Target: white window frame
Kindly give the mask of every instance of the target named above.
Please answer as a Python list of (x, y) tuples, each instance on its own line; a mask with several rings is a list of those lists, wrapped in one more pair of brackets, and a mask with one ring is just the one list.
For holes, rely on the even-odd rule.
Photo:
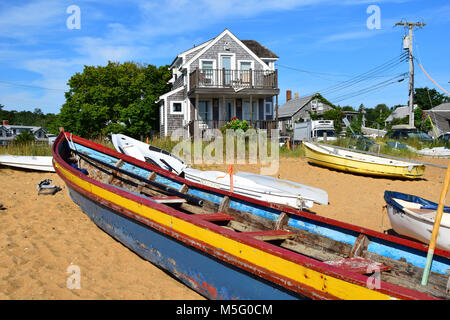
[(237, 62), (237, 66), (239, 71), (238, 73), (240, 81), (242, 77), (241, 72), (241, 64), (242, 62), (246, 63), (250, 63), (250, 68), (252, 71), (252, 79), (251, 83), (254, 84), (254, 75), (255, 77), (254, 68), (254, 61), (252, 60), (238, 60)]
[[(233, 70), (236, 70), (236, 55), (235, 53), (227, 52), (221, 52), (219, 53), (218, 54), (218, 62), (219, 68), (217, 69), (221, 70), (223, 69), (222, 62), (222, 56), (231, 56), (231, 59), (230, 64), (231, 64), (230, 68), (231, 72), (230, 77), (230, 85), (232, 84), (235, 79), (234, 78)], [(220, 76), (218, 77), (220, 85), (225, 85), (223, 84), (222, 83), (222, 76)], [(220, 75), (220, 70), (219, 73)]]
[[(171, 101), (170, 104), (170, 114), (175, 115), (183, 115), (184, 113), (184, 101)], [(180, 103), (181, 105), (181, 111), (173, 111), (173, 105), (176, 103)]]
[(199, 69), (202, 70), (203, 70), (203, 62), (212, 62), (212, 73), (211, 84), (214, 85), (215, 85), (215, 73), (217, 69), (217, 61), (214, 59), (199, 59)]

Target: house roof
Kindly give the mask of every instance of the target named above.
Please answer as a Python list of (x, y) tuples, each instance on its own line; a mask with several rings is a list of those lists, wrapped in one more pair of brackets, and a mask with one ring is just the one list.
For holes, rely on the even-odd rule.
[[(395, 119), (399, 119), (409, 116), (409, 106), (400, 106), (402, 107), (398, 107), (386, 118), (385, 122), (391, 122)], [(418, 108), (416, 107), (418, 106), (414, 105), (414, 109)]]
[(441, 111), (442, 113), (442, 111), (446, 112), (444, 111), (450, 112), (450, 103), (443, 103), (427, 111), (435, 112), (433, 111)]
[(241, 42), (245, 44), (250, 50), (256, 54), (259, 58), (264, 59), (264, 58), (277, 59), (280, 57), (278, 56), (270, 50), (258, 42), (254, 40), (241, 40)]
[(302, 108), (310, 101), (312, 100), (315, 95), (315, 94), (307, 96), (291, 99), (279, 108), (278, 115), (279, 118), (286, 117), (290, 117), (292, 116)]

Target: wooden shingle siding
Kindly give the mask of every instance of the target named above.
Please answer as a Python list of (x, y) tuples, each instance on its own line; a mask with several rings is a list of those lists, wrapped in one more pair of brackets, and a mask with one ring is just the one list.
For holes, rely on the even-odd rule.
[[(229, 53), (235, 55), (235, 61), (236, 65), (231, 68), (236, 70), (239, 69), (238, 60), (249, 60), (254, 61), (254, 70), (262, 70), (263, 66), (250, 55), (242, 46), (232, 39), (229, 35), (225, 35), (199, 57), (199, 58), (192, 62), (190, 69), (193, 70), (196, 68), (200, 68), (199, 61), (201, 59), (212, 59), (217, 61), (217, 68), (220, 68), (219, 53)], [(231, 50), (227, 51), (225, 50), (225, 46)]]

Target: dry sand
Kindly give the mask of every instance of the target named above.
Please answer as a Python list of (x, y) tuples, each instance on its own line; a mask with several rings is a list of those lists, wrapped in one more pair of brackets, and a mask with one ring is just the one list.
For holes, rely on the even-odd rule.
[[(202, 297), (148, 262), (142, 259), (98, 228), (79, 208), (70, 198), (62, 180), (55, 173), (41, 173), (0, 167), (0, 202), (6, 208), (0, 212), (0, 299), (183, 299), (204, 299)], [(414, 181), (407, 181), (365, 177), (326, 169), (309, 165), (305, 159), (283, 158), (280, 162), (279, 177), (323, 189), (328, 192), (330, 205), (322, 206), (317, 205), (312, 209), (316, 214), (351, 223), (379, 231), (391, 229), (384, 208), (383, 191), (392, 190), (418, 195), (430, 200), (437, 202), (441, 191), (445, 170), (428, 166), (422, 180)], [(36, 185), (40, 181), (48, 178), (53, 180), (52, 184), (62, 187), (62, 191), (54, 195), (37, 195)], [(66, 282), (69, 276), (67, 268), (72, 265), (79, 265), (81, 273), (81, 289), (67, 289)], [(259, 173), (256, 165), (236, 165), (235, 171), (242, 170)], [(447, 166), (449, 160), (424, 158), (425, 161)], [(214, 169), (226, 170), (227, 166), (214, 166)]]

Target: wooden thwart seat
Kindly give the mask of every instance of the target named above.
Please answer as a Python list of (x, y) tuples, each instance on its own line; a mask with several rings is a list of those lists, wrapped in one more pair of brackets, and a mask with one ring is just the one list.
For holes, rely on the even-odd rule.
[(293, 233), (285, 230), (268, 230), (264, 231), (244, 232), (241, 233), (241, 234), (261, 240), (265, 241), (274, 240), (283, 240), (290, 239), (294, 238), (297, 235)]
[(206, 214), (194, 214), (193, 216), (197, 217), (206, 221), (227, 221), (234, 220), (234, 218), (233, 216), (221, 213), (210, 213)]
[(391, 267), (375, 261), (366, 258), (358, 257), (353, 257), (347, 258), (337, 260), (325, 261), (323, 262), (332, 266), (344, 269), (348, 271), (353, 272), (360, 274), (370, 274), (376, 272), (389, 271)]
[(151, 197), (150, 199), (157, 202), (158, 203), (166, 204), (171, 203), (185, 203), (186, 201), (187, 200), (176, 196), (160, 196), (158, 197)]

